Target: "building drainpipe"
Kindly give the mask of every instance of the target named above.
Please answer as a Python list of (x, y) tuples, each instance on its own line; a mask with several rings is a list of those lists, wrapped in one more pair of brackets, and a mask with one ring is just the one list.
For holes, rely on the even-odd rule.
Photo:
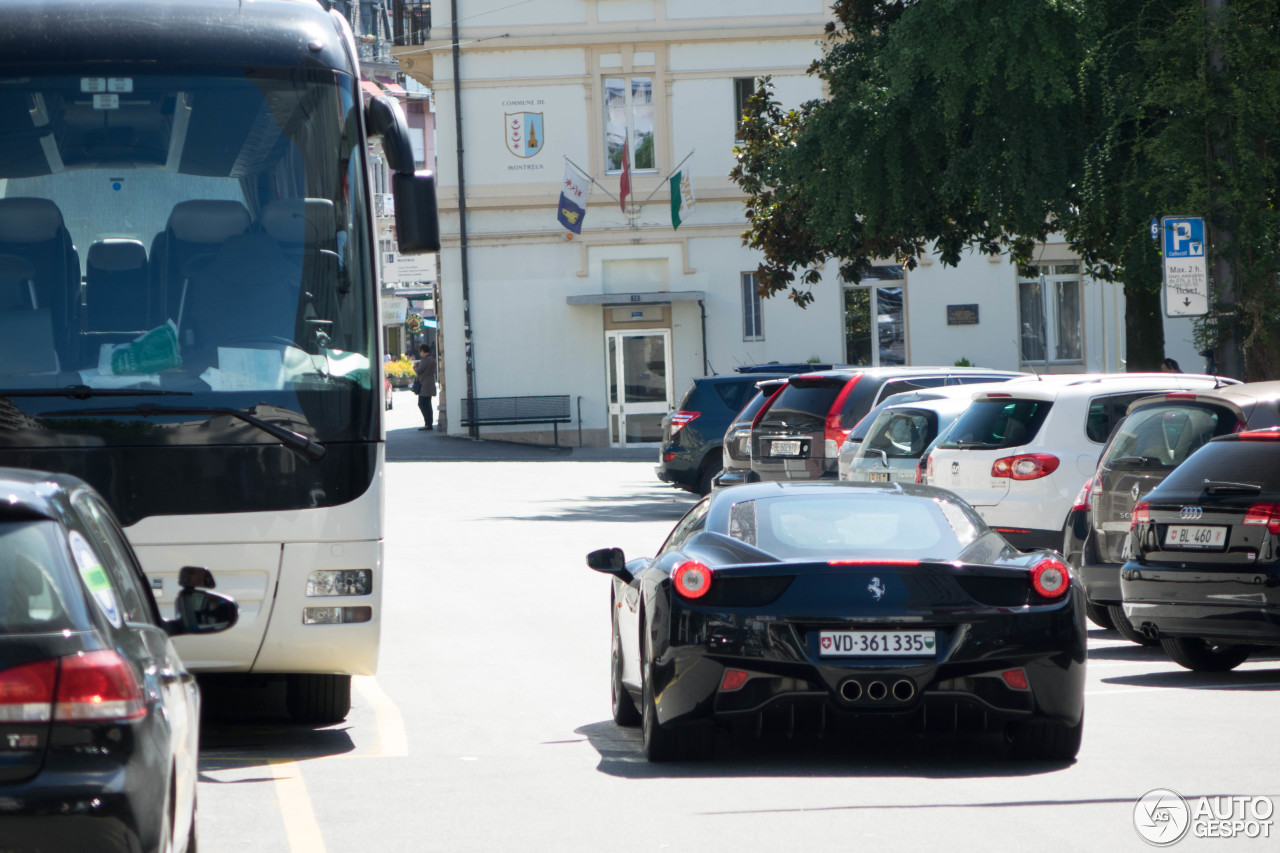
[(702, 348), (704, 360), (704, 375), (713, 375), (709, 363), (709, 358), (707, 350), (707, 335), (706, 328), (707, 314), (704, 301), (699, 299), (698, 303), (700, 307), (701, 315), (701, 326)]
[(452, 58), (455, 110), (458, 184), (459, 234), (460, 240), (463, 333), (468, 409), (466, 416), (469, 423), (469, 436), (473, 439), (479, 439), (479, 430), (475, 415), (475, 381), (472, 330), (470, 311), (470, 296), (465, 184), (459, 36), (457, 0), (451, 0)]

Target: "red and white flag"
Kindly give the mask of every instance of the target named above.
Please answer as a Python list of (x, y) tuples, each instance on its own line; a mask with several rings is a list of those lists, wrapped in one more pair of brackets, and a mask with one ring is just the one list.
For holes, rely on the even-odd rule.
[(620, 180), (620, 184), (619, 201), (622, 212), (626, 213), (626, 200), (631, 191), (630, 181), (629, 158), (629, 154), (627, 142), (624, 136), (624, 145), (622, 155), (622, 170)]

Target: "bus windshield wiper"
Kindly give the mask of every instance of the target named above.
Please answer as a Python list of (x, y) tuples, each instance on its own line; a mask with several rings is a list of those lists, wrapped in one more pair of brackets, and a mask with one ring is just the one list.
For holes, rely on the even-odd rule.
[(77, 384), (56, 388), (28, 388), (0, 389), (0, 397), (65, 397), (73, 399), (87, 399), (100, 396), (191, 396), (193, 392), (156, 389), (93, 388), (87, 385)]
[(323, 459), (327, 451), (324, 446), (290, 430), (238, 409), (228, 407), (206, 406), (170, 406), (142, 403), (132, 407), (103, 408), (46, 412), (40, 413), (39, 417), (57, 417), (102, 416), (132, 414), (147, 416), (190, 415), (225, 415), (237, 418), (273, 436), (288, 449), (315, 461)]
[(1209, 494), (1259, 494), (1262, 489), (1260, 484), (1243, 483), (1224, 481), (1214, 481), (1206, 479), (1203, 484), (1204, 491)]

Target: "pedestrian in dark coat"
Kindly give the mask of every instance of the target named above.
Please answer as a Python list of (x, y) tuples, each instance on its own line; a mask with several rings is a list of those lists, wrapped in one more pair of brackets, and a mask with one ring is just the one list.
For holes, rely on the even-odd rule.
[(424, 343), (419, 346), (419, 357), (415, 363), (414, 368), (419, 386), (418, 395), (418, 404), (424, 418), (425, 425), (419, 429), (428, 431), (433, 429), (433, 398), (435, 394), (437, 377), (436, 366), (436, 360), (428, 345)]

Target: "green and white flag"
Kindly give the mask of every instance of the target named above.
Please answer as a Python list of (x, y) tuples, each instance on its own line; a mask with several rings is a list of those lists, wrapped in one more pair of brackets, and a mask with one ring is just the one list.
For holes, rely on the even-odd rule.
[(689, 172), (687, 168), (673, 174), (670, 180), (671, 214), (673, 226), (675, 230), (695, 212), (695, 200)]

